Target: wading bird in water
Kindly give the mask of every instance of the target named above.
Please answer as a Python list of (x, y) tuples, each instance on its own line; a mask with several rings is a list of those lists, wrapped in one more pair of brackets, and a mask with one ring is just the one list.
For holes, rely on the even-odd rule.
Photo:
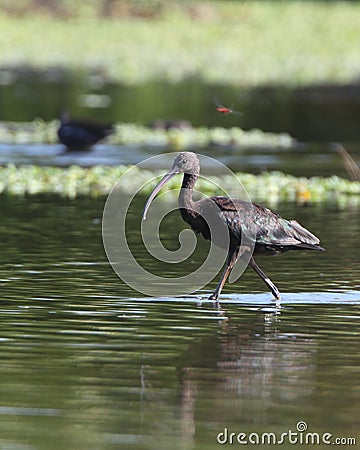
[[(238, 199), (232, 199), (228, 197), (214, 196), (196, 201), (192, 200), (193, 189), (200, 173), (200, 167), (199, 160), (196, 154), (192, 152), (182, 152), (177, 155), (170, 170), (156, 186), (148, 199), (143, 212), (143, 221), (146, 217), (147, 212), (152, 201), (164, 185), (173, 177), (178, 174), (184, 173), (179, 199), (179, 207), (182, 217), (196, 233), (201, 233), (205, 239), (211, 240), (216, 245), (222, 247), (226, 241), (227, 257), (224, 270), (216, 289), (209, 298), (217, 302), (224, 284), (237, 260), (243, 253), (241, 242), (243, 233), (253, 236), (253, 253), (250, 257), (249, 264), (266, 284), (276, 299), (280, 299), (280, 291), (255, 262), (253, 255), (275, 255), (291, 250), (324, 250), (319, 244), (319, 239), (294, 220), (287, 220), (268, 209), (256, 204)], [(224, 230), (228, 232), (228, 239), (222, 239), (210, 232), (209, 223), (203, 218), (208, 216), (208, 210), (215, 210), (219, 219), (224, 225)]]
[(90, 121), (75, 119), (71, 119), (66, 111), (62, 111), (60, 117), (60, 125), (58, 129), (58, 136), (59, 140), (69, 151), (80, 150), (88, 150), (99, 141), (115, 132), (115, 130), (112, 124), (106, 124)]

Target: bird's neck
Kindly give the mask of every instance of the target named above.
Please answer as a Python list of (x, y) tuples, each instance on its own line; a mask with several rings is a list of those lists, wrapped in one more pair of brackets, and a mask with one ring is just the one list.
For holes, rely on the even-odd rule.
[(194, 186), (198, 178), (198, 175), (191, 174), (185, 173), (184, 175), (180, 193), (179, 198), (179, 206), (180, 208), (184, 208), (188, 210), (193, 210), (194, 204), (193, 200), (192, 199), (192, 195)]

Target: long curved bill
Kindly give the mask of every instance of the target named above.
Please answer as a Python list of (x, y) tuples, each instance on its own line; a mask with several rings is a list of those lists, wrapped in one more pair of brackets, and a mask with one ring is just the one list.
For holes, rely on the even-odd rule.
[(142, 220), (146, 219), (147, 212), (149, 208), (151, 203), (155, 197), (165, 184), (179, 172), (176, 171), (171, 171), (167, 173), (164, 176), (155, 187), (148, 199), (144, 208), (143, 214), (142, 216)]

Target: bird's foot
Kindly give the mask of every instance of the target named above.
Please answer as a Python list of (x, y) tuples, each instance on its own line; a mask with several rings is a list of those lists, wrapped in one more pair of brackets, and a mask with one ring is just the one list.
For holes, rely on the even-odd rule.
[(280, 292), (275, 285), (272, 285), (271, 288), (271, 292), (274, 297), (277, 301), (280, 301), (281, 299), (281, 294)]
[(276, 292), (278, 293), (273, 293), (275, 300), (275, 306), (276, 308), (280, 308), (281, 306), (281, 297), (280, 292)]
[(214, 302), (214, 307), (219, 308), (220, 308), (220, 304), (218, 300), (219, 295), (216, 291), (208, 297), (208, 300), (213, 300)]

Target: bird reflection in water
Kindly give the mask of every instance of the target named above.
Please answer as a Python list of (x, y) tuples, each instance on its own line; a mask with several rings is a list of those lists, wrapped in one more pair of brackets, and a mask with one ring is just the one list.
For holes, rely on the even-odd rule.
[[(143, 415), (145, 428), (150, 417), (157, 419), (151, 421), (152, 449), (179, 448), (186, 450), (195, 448), (196, 435), (206, 429), (214, 428), (218, 432), (228, 424), (237, 423), (251, 426), (255, 423), (269, 424), (273, 423), (273, 408), (281, 401), (296, 403), (301, 398), (309, 396), (313, 390), (316, 365), (317, 350), (312, 339), (299, 335), (290, 335), (283, 331), (280, 309), (272, 312), (252, 311), (245, 307), (237, 308), (238, 317), (233, 319), (227, 310), (227, 320), (219, 320), (217, 330), (211, 329), (207, 335), (193, 340), (183, 352), (162, 368), (142, 366)], [(167, 374), (165, 378), (160, 374), (165, 370)]]

